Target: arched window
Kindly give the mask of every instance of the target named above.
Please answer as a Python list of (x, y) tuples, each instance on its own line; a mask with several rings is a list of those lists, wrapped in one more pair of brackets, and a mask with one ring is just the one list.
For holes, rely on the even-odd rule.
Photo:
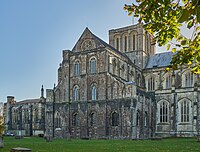
[(148, 91), (152, 91), (155, 90), (155, 78), (154, 77), (150, 77), (148, 80)]
[(117, 60), (113, 59), (113, 74), (117, 75), (117, 66), (116, 61)]
[(180, 71), (176, 73), (175, 78), (175, 87), (177, 88), (181, 88), (182, 83), (181, 85), (182, 81), (182, 78), (181, 73)]
[(57, 128), (61, 128), (61, 119), (58, 115), (55, 120), (55, 127)]
[(127, 36), (125, 36), (124, 39), (124, 51), (125, 53), (128, 49), (127, 46), (128, 48), (128, 43)]
[(141, 112), (137, 111), (136, 120), (136, 126), (139, 126), (140, 124), (140, 113)]
[(136, 42), (136, 37), (134, 33), (132, 36), (132, 43), (133, 51), (136, 50), (136, 46), (135, 48), (136, 43), (135, 40)]
[(180, 104), (181, 110), (181, 122), (189, 122), (189, 104), (190, 106), (189, 101), (184, 100), (184, 102), (183, 100)]
[(74, 65), (74, 75), (76, 76), (80, 75), (80, 62), (78, 61), (76, 61)]
[(125, 97), (126, 95), (126, 90), (125, 85), (122, 90), (122, 97)]
[(125, 79), (125, 69), (124, 65), (122, 65), (121, 70), (121, 77)]
[(172, 88), (171, 87), (172, 78), (171, 75), (167, 75), (169, 76), (166, 76), (166, 89)]
[(120, 43), (119, 40), (120, 42), (119, 38), (116, 38), (116, 49), (119, 50), (120, 48)]
[(94, 59), (93, 57), (90, 61), (90, 72), (91, 74), (95, 74), (97, 71), (97, 65), (95, 57)]
[(161, 123), (166, 122), (168, 122), (169, 108), (168, 103), (165, 101), (164, 101), (160, 103), (160, 121)]
[(90, 115), (90, 126), (94, 126), (95, 122), (95, 113), (93, 111)]
[(76, 112), (74, 115), (73, 113), (72, 125), (74, 126), (78, 126), (78, 114)]
[(119, 124), (119, 114), (115, 112), (113, 112), (112, 115), (112, 126), (118, 126)]
[(97, 98), (97, 90), (95, 85), (92, 85), (91, 92), (92, 90), (92, 100), (96, 100)]
[(193, 84), (193, 74), (191, 72), (187, 72), (185, 75), (185, 87), (191, 87)]
[(134, 72), (132, 70), (130, 74), (131, 80), (132, 82), (136, 81), (134, 79)]
[(74, 101), (78, 101), (79, 99), (79, 88), (76, 84), (76, 86), (74, 86), (73, 93)]

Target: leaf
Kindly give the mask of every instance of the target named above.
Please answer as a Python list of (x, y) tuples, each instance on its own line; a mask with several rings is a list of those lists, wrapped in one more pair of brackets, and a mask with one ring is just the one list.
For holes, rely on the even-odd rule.
[(200, 26), (199, 25), (196, 29), (196, 31), (199, 31), (200, 30)]
[(182, 23), (186, 21), (188, 19), (189, 15), (190, 15), (188, 10), (186, 9), (185, 8), (182, 12), (182, 13), (178, 21), (178, 22)]
[(171, 45), (169, 43), (167, 46), (167, 50), (169, 50)]
[(174, 54), (176, 52), (176, 48), (173, 48), (172, 51)]
[(200, 22), (200, 6), (198, 6), (197, 9), (197, 15), (196, 13), (197, 17), (197, 22)]
[(170, 69), (168, 66), (165, 70), (165, 72), (168, 72)]
[(193, 63), (190, 61), (189, 60), (188, 65), (191, 65)]
[(187, 28), (189, 28), (190, 29), (194, 24), (193, 20), (188, 23)]
[(186, 40), (182, 40), (181, 43), (181, 45), (186, 45), (187, 40), (186, 42)]
[(197, 56), (196, 60), (198, 61), (196, 62), (200, 62), (200, 56)]
[(189, 0), (182, 0), (185, 5), (188, 1)]

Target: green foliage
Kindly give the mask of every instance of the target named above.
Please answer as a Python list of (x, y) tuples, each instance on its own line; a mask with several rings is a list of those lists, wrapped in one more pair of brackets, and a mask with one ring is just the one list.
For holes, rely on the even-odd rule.
[(47, 142), (42, 138), (34, 138), (26, 137), (22, 139), (18, 140), (14, 139), (14, 137), (5, 137), (4, 140), (4, 148), (0, 150), (0, 151), (5, 152), (9, 152), (11, 148), (16, 147), (24, 147), (32, 149), (33, 152), (175, 152), (173, 151), (182, 152), (199, 152), (200, 146), (199, 142), (197, 142), (196, 138), (178, 138), (164, 139), (160, 141), (142, 140), (73, 140), (69, 141), (65, 139), (56, 139), (52, 141), (54, 142)]
[[(128, 11), (129, 15), (134, 15), (134, 17), (138, 17), (138, 21), (143, 24), (147, 32), (149, 32), (155, 36), (154, 41), (157, 42), (159, 46), (162, 46), (168, 44), (167, 47), (168, 51), (171, 47), (173, 52), (175, 52), (170, 67), (177, 70), (179, 66), (185, 66), (189, 68), (196, 74), (200, 74), (200, 15), (200, 0), (179, 0), (175, 1), (171, 0), (136, 0), (136, 2), (131, 5), (124, 5), (124, 9)], [(192, 37), (185, 37), (181, 32), (180, 28), (183, 24), (187, 24), (187, 28), (192, 30)]]

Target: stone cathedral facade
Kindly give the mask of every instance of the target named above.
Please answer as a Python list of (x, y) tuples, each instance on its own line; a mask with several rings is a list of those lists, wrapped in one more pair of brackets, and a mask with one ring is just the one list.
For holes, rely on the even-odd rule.
[(45, 130), (45, 105), (44, 90), (42, 85), (41, 92), (41, 96), (40, 98), (32, 99), (28, 99), (21, 101), (16, 102), (15, 97), (13, 96), (7, 96), (7, 101), (4, 105), (3, 113), (4, 121), (4, 126), (5, 126), (4, 130), (4, 134), (8, 133), (12, 133), (17, 136), (17, 135), (28, 136), (36, 136), (40, 134), (44, 134)]
[(176, 71), (165, 73), (164, 70), (170, 63), (173, 54), (169, 52), (157, 54), (155, 54), (155, 47), (153, 43), (153, 37), (149, 34), (145, 32), (141, 24), (137, 24), (131, 26), (115, 29), (109, 31), (109, 45), (86, 28), (72, 50), (64, 50), (62, 63), (58, 69), (58, 84), (52, 89), (46, 89), (45, 119), (45, 137), (87, 138), (94, 139), (125, 139), (148, 138), (155, 136), (195, 136), (198, 132), (199, 120), (200, 84), (199, 75), (194, 75), (187, 69), (182, 68)]

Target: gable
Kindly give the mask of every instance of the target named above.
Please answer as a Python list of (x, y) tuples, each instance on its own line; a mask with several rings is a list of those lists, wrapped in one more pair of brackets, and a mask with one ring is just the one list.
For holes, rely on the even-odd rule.
[(88, 28), (86, 28), (81, 36), (77, 42), (72, 50), (74, 52), (86, 51), (91, 50), (102, 47), (105, 47), (97, 38)]
[(86, 28), (81, 36), (75, 45), (72, 50), (72, 52), (79, 52), (83, 51), (96, 50), (94, 49), (105, 47), (122, 56), (126, 59), (127, 59), (129, 63), (133, 64), (131, 60), (129, 59), (127, 55), (119, 51), (95, 35), (87, 28)]

